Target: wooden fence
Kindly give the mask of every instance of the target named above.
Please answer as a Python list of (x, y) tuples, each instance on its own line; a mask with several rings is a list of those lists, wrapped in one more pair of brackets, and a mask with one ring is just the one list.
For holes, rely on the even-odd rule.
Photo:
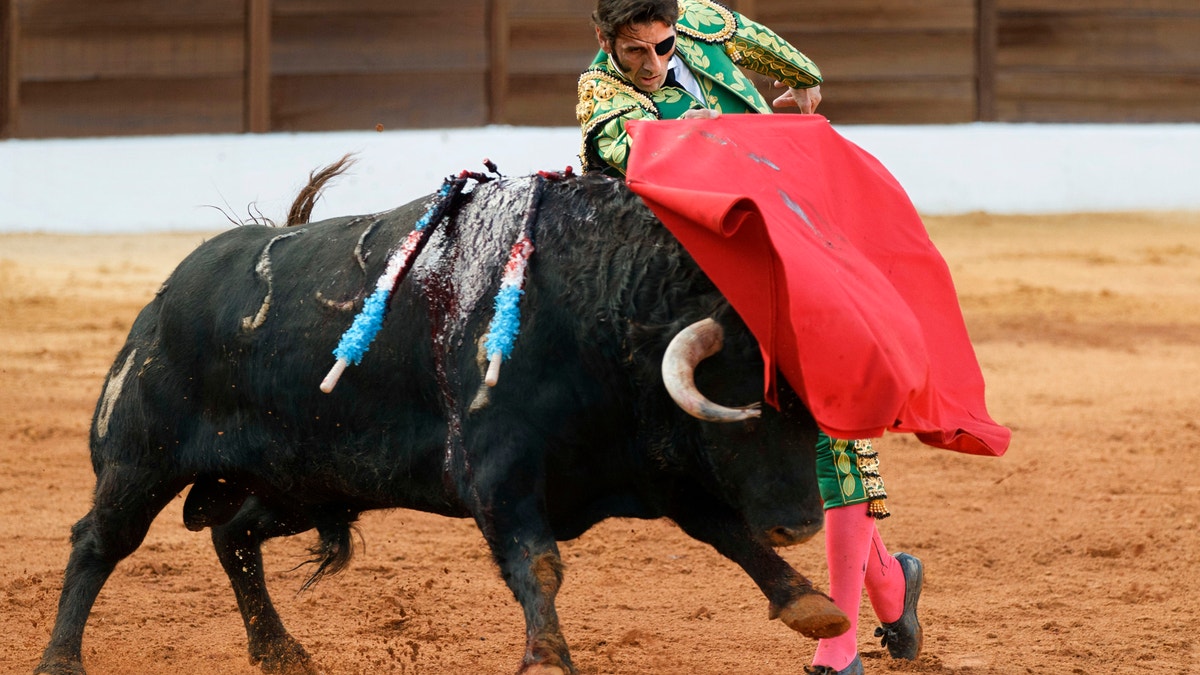
[[(468, 126), (488, 124), (573, 125), (575, 79), (597, 51), (588, 19), (594, 0), (452, 0), (440, 3), (381, 0), (0, 0), (0, 138), (185, 133), (209, 133)], [(1081, 122), (1200, 122), (1200, 1), (1186, 0), (739, 0), (727, 4), (776, 30), (819, 63), (826, 77), (821, 111), (836, 123)]]

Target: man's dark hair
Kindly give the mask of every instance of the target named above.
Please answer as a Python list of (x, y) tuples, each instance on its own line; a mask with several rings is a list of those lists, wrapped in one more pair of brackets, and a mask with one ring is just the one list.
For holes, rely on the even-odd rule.
[(630, 25), (662, 22), (673, 26), (678, 19), (678, 9), (677, 0), (598, 0), (596, 8), (592, 15), (593, 24), (600, 29), (601, 37), (610, 42), (614, 41), (620, 29)]

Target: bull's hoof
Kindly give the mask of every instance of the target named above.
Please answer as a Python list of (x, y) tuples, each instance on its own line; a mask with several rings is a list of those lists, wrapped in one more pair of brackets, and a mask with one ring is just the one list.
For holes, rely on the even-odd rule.
[(542, 663), (537, 664), (533, 664), (524, 667), (520, 670), (518, 675), (570, 675), (570, 672), (559, 666)]
[(323, 671), (316, 666), (302, 645), (289, 637), (286, 641), (272, 647), (268, 652), (256, 657), (251, 656), (251, 664), (258, 664), (263, 673), (270, 675), (324, 675)]
[(770, 612), (770, 619), (778, 618), (787, 626), (808, 638), (817, 639), (831, 638), (842, 634), (849, 630), (850, 622), (844, 613), (827, 597), (818, 593), (808, 593), (795, 598), (785, 607), (781, 608), (772, 604)]
[[(526, 653), (518, 670), (518, 675), (575, 675), (576, 672), (571, 662), (567, 645), (561, 634), (556, 631), (545, 631), (527, 644)], [(561, 580), (561, 563), (556, 556), (542, 555), (537, 558), (534, 564), (536, 576), (544, 580), (549, 577), (556, 586)]]
[(325, 675), (324, 671), (317, 667), (311, 660), (285, 659), (264, 659), (260, 664), (262, 672), (268, 675)]
[(34, 675), (87, 675), (82, 663), (77, 659), (55, 658), (44, 657), (34, 671)]

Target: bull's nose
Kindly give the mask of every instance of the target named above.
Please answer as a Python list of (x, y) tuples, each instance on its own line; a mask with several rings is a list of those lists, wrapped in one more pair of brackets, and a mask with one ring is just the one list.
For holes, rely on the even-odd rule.
[(767, 539), (771, 546), (778, 547), (785, 547), (801, 543), (808, 540), (820, 530), (821, 523), (811, 523), (796, 528), (781, 526), (770, 528), (767, 532)]

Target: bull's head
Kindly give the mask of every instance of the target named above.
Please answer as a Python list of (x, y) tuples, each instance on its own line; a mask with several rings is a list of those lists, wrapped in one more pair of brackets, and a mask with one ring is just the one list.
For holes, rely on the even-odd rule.
[[(822, 521), (815, 475), (816, 424), (793, 390), (785, 386), (780, 391), (780, 409), (763, 409), (760, 403), (733, 407), (718, 404), (702, 393), (696, 382), (703, 361), (719, 355), (724, 347), (725, 331), (716, 320), (707, 317), (681, 330), (671, 341), (662, 360), (662, 378), (668, 393), (681, 409), (704, 422), (705, 445), (722, 490), (743, 507), (745, 519), (758, 536), (776, 547), (800, 543), (820, 531)], [(704, 379), (721, 394), (729, 397), (754, 395), (745, 385), (749, 383), (761, 390), (761, 379), (742, 373), (722, 373), (723, 364), (713, 363)], [(747, 342), (741, 351), (757, 351), (757, 345)], [(744, 354), (732, 362), (748, 365)], [(740, 384), (732, 389), (729, 382)]]

